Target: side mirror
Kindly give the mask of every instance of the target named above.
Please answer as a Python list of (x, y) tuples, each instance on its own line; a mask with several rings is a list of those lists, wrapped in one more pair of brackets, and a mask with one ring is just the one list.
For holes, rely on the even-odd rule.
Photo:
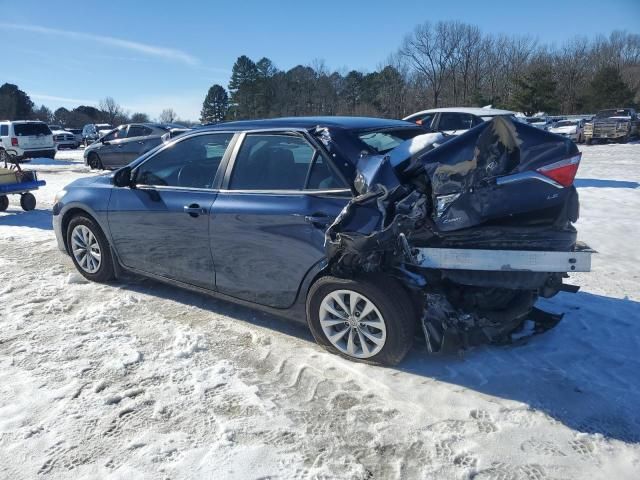
[(102, 139), (99, 141), (104, 145), (109, 145), (110, 143), (109, 141)]
[(132, 181), (132, 171), (131, 167), (127, 166), (118, 170), (114, 175), (113, 180), (113, 184), (118, 187), (131, 187), (133, 182)]

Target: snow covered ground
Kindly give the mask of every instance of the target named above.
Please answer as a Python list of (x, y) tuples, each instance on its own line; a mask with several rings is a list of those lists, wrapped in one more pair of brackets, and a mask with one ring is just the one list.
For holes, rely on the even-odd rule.
[(55, 192), (77, 177), (95, 174), (82, 165), (81, 151), (60, 152), (55, 160), (33, 162), (49, 185), (35, 193), (39, 204), (34, 212), (22, 213), (14, 197), (8, 211), (0, 215), (0, 478), (23, 479), (42, 478), (337, 478), (360, 479), (415, 478), (541, 479), (598, 478), (639, 478), (640, 463), (640, 144), (586, 146), (577, 184), (581, 195), (582, 216), (578, 224), (581, 238), (600, 252), (594, 259), (593, 273), (574, 275), (573, 283), (583, 285), (579, 294), (561, 294), (543, 304), (545, 308), (566, 314), (557, 328), (517, 346), (475, 348), (462, 356), (428, 357), (418, 346), (398, 368), (388, 369), (352, 363), (323, 352), (305, 329), (274, 317), (135, 277), (109, 286), (86, 283), (56, 247), (49, 214)]

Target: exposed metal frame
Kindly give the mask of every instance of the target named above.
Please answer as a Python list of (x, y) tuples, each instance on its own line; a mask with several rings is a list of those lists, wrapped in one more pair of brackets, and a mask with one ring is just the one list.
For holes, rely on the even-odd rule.
[(552, 272), (591, 272), (591, 250), (570, 252), (544, 251), (506, 250), (456, 249), (451, 248), (417, 248), (416, 265), (426, 268), (460, 270), (505, 271)]

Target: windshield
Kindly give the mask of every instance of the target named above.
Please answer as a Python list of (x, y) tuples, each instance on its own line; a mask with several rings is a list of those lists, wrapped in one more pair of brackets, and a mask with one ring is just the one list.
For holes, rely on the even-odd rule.
[(377, 131), (372, 131), (370, 130), (357, 133), (358, 138), (374, 153), (381, 154), (387, 153), (404, 141), (425, 133), (425, 131), (417, 128), (412, 129), (387, 130)]
[(597, 113), (596, 118), (605, 118), (625, 116), (630, 116), (631, 114), (630, 110), (626, 109), (612, 109), (608, 110), (604, 110)]
[(575, 121), (566, 120), (564, 121), (560, 121), (555, 124), (555, 127), (559, 127), (572, 126), (576, 125), (578, 123)]
[(45, 123), (26, 123), (24, 124), (14, 124), (14, 130), (16, 135), (19, 136), (48, 135), (52, 134), (49, 128)]

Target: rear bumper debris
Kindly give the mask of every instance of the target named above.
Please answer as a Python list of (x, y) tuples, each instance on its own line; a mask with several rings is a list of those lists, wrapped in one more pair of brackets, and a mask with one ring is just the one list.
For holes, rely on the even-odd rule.
[(415, 256), (417, 265), (424, 268), (443, 269), (454, 269), (488, 271), (516, 271), (539, 272), (589, 272), (591, 268), (591, 251), (577, 251), (569, 252), (547, 251), (499, 250), (462, 249), (446, 248), (418, 248)]

